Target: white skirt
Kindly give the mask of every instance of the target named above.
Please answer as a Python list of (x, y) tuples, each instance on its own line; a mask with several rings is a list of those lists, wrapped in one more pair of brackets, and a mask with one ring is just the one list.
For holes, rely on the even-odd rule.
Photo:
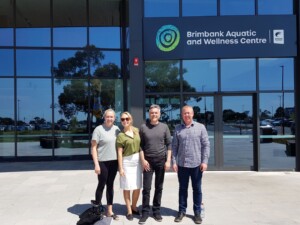
[(120, 188), (124, 190), (130, 190), (141, 189), (142, 187), (142, 171), (139, 153), (135, 153), (135, 154), (128, 156), (123, 157), (123, 167), (125, 175), (126, 176), (120, 176)]

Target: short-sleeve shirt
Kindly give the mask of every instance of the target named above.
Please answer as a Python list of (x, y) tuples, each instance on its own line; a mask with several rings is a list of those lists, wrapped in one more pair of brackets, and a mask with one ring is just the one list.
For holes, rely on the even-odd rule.
[(100, 125), (95, 128), (95, 129), (92, 136), (92, 140), (95, 140), (98, 145), (97, 147), (98, 155), (98, 160), (102, 162), (104, 161), (117, 160), (116, 142), (116, 138), (120, 131), (120, 130), (117, 126), (113, 125), (112, 127), (107, 127), (104, 125)]
[(116, 142), (117, 146), (117, 148), (123, 148), (123, 156), (129, 156), (139, 152), (140, 146), (140, 142), (141, 140), (139, 135), (139, 131), (137, 128), (133, 127), (133, 133), (134, 133), (133, 137), (131, 137), (125, 134), (126, 133), (122, 131), (118, 134)]

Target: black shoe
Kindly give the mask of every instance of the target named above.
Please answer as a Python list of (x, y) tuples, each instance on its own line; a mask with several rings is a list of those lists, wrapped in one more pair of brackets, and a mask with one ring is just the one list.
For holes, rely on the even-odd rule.
[(148, 216), (143, 215), (140, 219), (138, 223), (141, 224), (145, 224), (148, 218)]
[(194, 220), (195, 224), (201, 224), (202, 222), (202, 220), (200, 214), (196, 214), (194, 217)]
[(136, 215), (140, 216), (140, 213), (138, 209), (137, 210), (133, 210), (132, 208), (132, 214), (134, 215)]
[(157, 222), (161, 222), (162, 221), (162, 217), (160, 213), (155, 213), (154, 215), (153, 213), (153, 217)]
[(96, 200), (91, 200), (91, 204), (96, 207), (100, 205), (100, 203), (96, 203)]
[(105, 214), (106, 210), (106, 208), (100, 203), (96, 203), (96, 201), (95, 200), (91, 200), (91, 205), (92, 203), (93, 207), (98, 208), (99, 213), (103, 215)]
[(181, 212), (180, 211), (174, 221), (175, 222), (181, 222), (183, 218), (184, 216), (185, 218), (185, 213)]
[(131, 214), (127, 214), (126, 217), (129, 221), (132, 221), (133, 219), (133, 215)]

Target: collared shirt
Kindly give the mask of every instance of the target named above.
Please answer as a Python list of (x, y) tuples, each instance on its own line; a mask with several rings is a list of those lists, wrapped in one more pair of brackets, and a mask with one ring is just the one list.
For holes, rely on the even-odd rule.
[(177, 163), (177, 165), (182, 167), (193, 168), (198, 166), (202, 163), (208, 164), (208, 162), (210, 151), (210, 144), (207, 131), (204, 125), (200, 123), (196, 122), (192, 122), (191, 126), (187, 126), (184, 124), (176, 125), (175, 129), (172, 142), (172, 159), (173, 163)]
[(121, 131), (118, 135), (116, 141), (117, 148), (123, 148), (123, 156), (129, 156), (139, 152), (140, 148), (140, 140), (139, 131), (137, 128), (133, 127), (133, 137), (126, 135), (124, 131)]

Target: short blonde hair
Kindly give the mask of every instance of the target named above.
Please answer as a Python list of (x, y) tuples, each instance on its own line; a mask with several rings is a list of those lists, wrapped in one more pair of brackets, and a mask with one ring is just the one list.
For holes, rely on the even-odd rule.
[(112, 112), (114, 115), (115, 118), (115, 111), (112, 109), (110, 108), (104, 111), (103, 118), (105, 118), (107, 113)]

